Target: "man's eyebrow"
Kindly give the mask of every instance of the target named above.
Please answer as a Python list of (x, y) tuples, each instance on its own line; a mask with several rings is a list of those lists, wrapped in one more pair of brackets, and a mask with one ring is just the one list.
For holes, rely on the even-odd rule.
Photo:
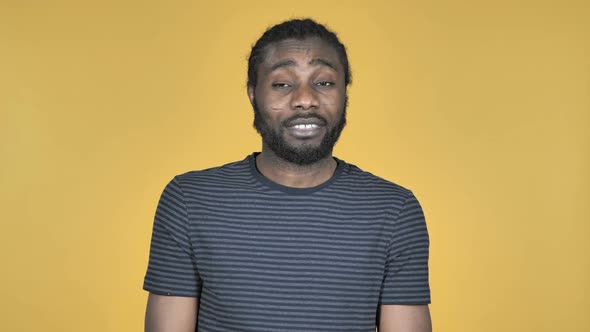
[[(310, 65), (317, 66), (325, 66), (337, 71), (337, 67), (331, 62), (328, 60), (321, 58), (313, 58), (309, 63)], [(281, 68), (288, 67), (296, 67), (297, 63), (293, 60), (292, 59), (288, 59), (283, 61), (278, 62), (271, 66), (270, 70), (271, 72)]]
[(309, 63), (309, 64), (318, 66), (326, 66), (336, 71), (337, 71), (337, 67), (331, 62), (328, 60), (321, 58), (313, 58)]
[(288, 60), (281, 61), (271, 66), (271, 72), (281, 68), (288, 67), (293, 67), (297, 65), (295, 61), (293, 60), (288, 59)]

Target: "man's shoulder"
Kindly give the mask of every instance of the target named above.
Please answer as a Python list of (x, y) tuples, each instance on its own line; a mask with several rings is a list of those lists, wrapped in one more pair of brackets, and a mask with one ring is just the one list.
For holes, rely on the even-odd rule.
[(344, 176), (345, 183), (349, 184), (350, 186), (357, 187), (371, 188), (371, 190), (386, 192), (404, 196), (411, 194), (409, 189), (383, 177), (374, 174), (361, 168), (357, 165), (345, 162), (348, 170), (346, 178)]
[(250, 181), (251, 177), (250, 155), (244, 159), (228, 163), (222, 165), (199, 170), (193, 170), (175, 176), (175, 181), (184, 186), (212, 186), (235, 183), (239, 183), (245, 181)]

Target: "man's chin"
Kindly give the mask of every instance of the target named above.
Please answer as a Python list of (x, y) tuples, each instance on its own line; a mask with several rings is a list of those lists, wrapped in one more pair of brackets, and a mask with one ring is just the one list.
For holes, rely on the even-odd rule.
[(302, 153), (307, 153), (321, 148), (322, 141), (321, 140), (316, 142), (316, 140), (304, 140), (306, 141), (301, 141), (293, 143), (294, 142), (285, 141), (285, 146), (290, 150)]
[(302, 165), (309, 165), (317, 162), (329, 156), (332, 150), (323, 149), (319, 146), (314, 147), (310, 146), (304, 147), (283, 147), (283, 149), (278, 150), (274, 151), (277, 156), (282, 159), (295, 164)]

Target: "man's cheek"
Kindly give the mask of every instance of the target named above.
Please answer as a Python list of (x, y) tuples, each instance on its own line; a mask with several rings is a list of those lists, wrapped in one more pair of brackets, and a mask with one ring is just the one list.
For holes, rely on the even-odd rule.
[(286, 109), (285, 105), (283, 105), (279, 103), (276, 103), (269, 106), (269, 109), (274, 112), (280, 112), (285, 110)]

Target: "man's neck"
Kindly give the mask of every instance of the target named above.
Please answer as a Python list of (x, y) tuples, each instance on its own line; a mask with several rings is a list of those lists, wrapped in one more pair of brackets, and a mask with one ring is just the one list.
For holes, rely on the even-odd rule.
[(317, 186), (327, 181), (333, 176), (337, 163), (331, 155), (312, 164), (306, 165), (298, 165), (287, 161), (277, 156), (272, 151), (263, 148), (262, 152), (256, 157), (256, 166), (259, 172), (265, 177), (274, 182), (284, 186), (296, 188), (308, 188)]

